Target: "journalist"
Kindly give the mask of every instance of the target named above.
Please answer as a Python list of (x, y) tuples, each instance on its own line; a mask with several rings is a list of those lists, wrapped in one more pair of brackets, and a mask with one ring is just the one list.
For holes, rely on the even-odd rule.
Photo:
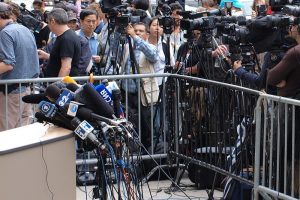
[(291, 32), (290, 31), (289, 36), (286, 36), (282, 45), (281, 44), (281, 49), (266, 52), (264, 56), (263, 65), (262, 63), (261, 71), (258, 73), (253, 72), (247, 69), (242, 66), (242, 61), (240, 60), (234, 62), (233, 65), (233, 69), (235, 74), (243, 81), (250, 84), (250, 87), (260, 90), (262, 89), (266, 89), (266, 92), (270, 94), (276, 95), (277, 94), (277, 90), (275, 86), (271, 84), (267, 84), (267, 78), (268, 70), (273, 68), (278, 65), (277, 64), (281, 62), (284, 57), (284, 56), (288, 50), (294, 47), (298, 44), (296, 39), (297, 37)]
[(58, 8), (54, 8), (48, 15), (48, 25), (51, 31), (57, 36), (54, 43), (52, 48), (50, 54), (49, 54), (42, 50), (38, 50), (39, 56), (40, 59), (49, 60), (45, 70), (45, 77), (62, 77), (70, 75), (71, 76), (78, 76), (78, 68), (81, 52), (81, 46), (79, 38), (73, 30), (68, 27), (68, 16), (65, 10)]
[(80, 22), (81, 26), (80, 30), (76, 31), (77, 34), (84, 37), (88, 39), (89, 43), (90, 50), (92, 54), (92, 60), (95, 64), (99, 64), (100, 62), (101, 57), (98, 54), (98, 47), (99, 43), (97, 39), (97, 34), (94, 32), (96, 28), (98, 21), (98, 13), (94, 10), (89, 9), (85, 9), (81, 11), (80, 16)]
[[(146, 25), (140, 22), (134, 25), (128, 24), (126, 31), (132, 41), (132, 51), (126, 44), (126, 49), (124, 53), (124, 63), (122, 67), (125, 74), (131, 74), (138, 73), (139, 67), (148, 68), (153, 68), (153, 64), (157, 62), (158, 58), (157, 50), (155, 46), (151, 44), (146, 41), (148, 37), (146, 27)], [(125, 80), (121, 83), (121, 87), (124, 93), (127, 92), (128, 94), (128, 106), (127, 108), (131, 116), (137, 117), (139, 104), (138, 99), (138, 89), (140, 86), (137, 79), (129, 79)], [(151, 142), (151, 129), (149, 121), (150, 117), (150, 113), (147, 106), (141, 106), (141, 131), (142, 129), (141, 138), (142, 142), (146, 148), (150, 146)], [(136, 119), (132, 119), (135, 124), (138, 128), (137, 118)], [(143, 93), (142, 89), (140, 93)]]
[[(178, 51), (178, 50), (181, 45), (185, 42), (186, 42), (186, 39), (184, 38), (184, 34), (180, 27), (180, 22), (182, 18), (182, 16), (177, 12), (183, 11), (183, 7), (177, 2), (170, 4), (171, 12), (171, 16), (174, 20), (174, 22), (173, 31), (170, 36), (170, 42), (172, 46), (174, 52), (174, 56), (176, 59)], [(165, 34), (164, 39), (166, 39), (166, 35)]]
[[(28, 28), (16, 23), (11, 18), (12, 14), (12, 9), (8, 4), (0, 2), (0, 7), (0, 61), (0, 80), (37, 78), (39, 74), (39, 67), (37, 49), (33, 35)], [(24, 104), (19, 100), (24, 96), (30, 94), (30, 89), (28, 84), (22, 84), (21, 88), (18, 84), (9, 84), (7, 88), (7, 97), (6, 92), (5, 85), (0, 85), (0, 131), (17, 127), (31, 123), (30, 122), (30, 117), (32, 114), (32, 110), (30, 104)], [(6, 127), (6, 119), (8, 123), (8, 127)], [(7, 101), (7, 108), (6, 105), (6, 99)]]
[[(283, 152), (287, 151), (287, 172), (286, 174), (288, 182), (291, 182), (292, 176), (292, 165), (294, 165), (294, 183), (295, 193), (298, 197), (299, 191), (299, 179), (296, 177), (299, 177), (300, 157), (299, 153), (300, 151), (299, 147), (300, 139), (299, 133), (300, 129), (300, 113), (299, 106), (295, 106), (295, 111), (293, 115), (293, 110), (292, 105), (287, 105), (279, 103), (276, 108), (276, 115), (274, 121), (276, 122), (278, 121), (274, 128), (275, 132), (273, 138), (277, 138), (278, 133), (280, 138), (280, 145), (278, 150), (280, 153), (281, 158), (283, 158)], [(295, 99), (300, 100), (300, 59), (300, 45), (295, 46), (288, 50), (280, 62), (274, 67), (268, 71), (267, 78), (267, 84), (277, 87), (279, 96), (287, 97)], [(285, 175), (283, 169), (284, 162), (281, 159), (279, 168), (280, 180), (282, 180)], [(294, 164), (292, 159), (292, 143), (295, 143), (295, 147)], [(279, 183), (279, 191), (283, 191), (284, 186), (283, 183)], [(295, 135), (294, 139), (292, 135), (294, 127)], [(283, 132), (287, 131), (287, 136), (279, 133), (285, 133)], [(278, 140), (274, 141), (274, 145), (277, 145)], [(283, 119), (287, 118), (287, 122)], [(277, 133), (276, 130), (281, 130)], [(293, 128), (293, 121), (295, 123)], [(276, 128), (276, 125), (280, 127)], [(287, 144), (285, 147), (285, 143)]]

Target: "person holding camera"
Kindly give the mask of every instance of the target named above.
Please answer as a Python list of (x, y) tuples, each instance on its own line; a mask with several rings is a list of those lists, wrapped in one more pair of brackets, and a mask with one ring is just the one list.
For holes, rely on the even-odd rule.
[(241, 60), (234, 61), (232, 67), (235, 74), (243, 81), (250, 84), (250, 87), (260, 90), (265, 88), (267, 93), (275, 95), (279, 93), (277, 93), (276, 83), (275, 85), (269, 84), (267, 84), (267, 78), (268, 70), (273, 68), (278, 65), (277, 64), (281, 62), (285, 55), (288, 50), (294, 47), (298, 44), (297, 39), (298, 34), (294, 35), (292, 31), (290, 31), (288, 36), (285, 36), (283, 43), (280, 50), (273, 50), (266, 52), (263, 58), (262, 66), (260, 72), (258, 73), (250, 71), (243, 67), (242, 62)]
[[(34, 36), (25, 26), (15, 23), (12, 18), (12, 8), (10, 5), (1, 2), (0, 7), (0, 80), (37, 78), (39, 74), (39, 67), (37, 51)], [(29, 124), (32, 113), (31, 105), (22, 103), (20, 100), (23, 96), (30, 94), (30, 88), (28, 84), (22, 84), (21, 87), (17, 84), (8, 84), (6, 89), (5, 85), (0, 85), (0, 131), (13, 128), (16, 128), (20, 126)]]
[[(170, 38), (170, 43), (172, 46), (175, 59), (177, 56), (178, 50), (181, 45), (185, 42), (186, 42), (186, 39), (184, 38), (184, 34), (180, 26), (180, 22), (182, 18), (182, 16), (177, 12), (183, 11), (183, 7), (177, 2), (170, 4), (171, 12), (171, 17), (173, 18), (174, 22), (173, 32), (171, 33)], [(167, 36), (163, 37), (166, 38), (166, 37)]]
[[(162, 40), (163, 30), (159, 24), (159, 22), (158, 17), (153, 17), (150, 21), (148, 27), (149, 36), (148, 37), (148, 42), (153, 45), (156, 46), (158, 54), (158, 59), (156, 63), (154, 65), (154, 69), (155, 73), (162, 73), (166, 72), (165, 68), (167, 61), (166, 59), (167, 55), (167, 44)], [(173, 52), (169, 47), (170, 51), (169, 54), (170, 58), (169, 65), (174, 67), (175, 63)], [(159, 87), (162, 83), (162, 79), (161, 77), (157, 77), (157, 80)]]
[[(132, 49), (128, 44), (126, 45), (123, 57), (122, 68), (123, 74), (135, 74), (140, 72), (141, 68), (153, 68), (153, 64), (157, 62), (158, 58), (157, 50), (155, 46), (147, 42), (148, 35), (147, 34), (146, 25), (140, 22), (133, 25), (129, 24), (126, 29), (126, 33), (129, 35), (132, 42)], [(138, 102), (138, 88), (141, 87), (141, 93), (145, 92), (144, 91), (137, 79), (128, 79), (121, 82), (121, 89), (124, 95), (127, 91), (128, 97), (128, 106), (127, 108), (132, 121), (135, 125), (136, 128), (138, 128), (138, 122), (137, 118), (138, 114), (138, 109), (140, 102)], [(143, 144), (148, 148), (151, 143), (151, 129), (149, 121), (150, 114), (149, 107), (141, 105), (141, 129), (142, 131), (141, 136), (141, 140)]]

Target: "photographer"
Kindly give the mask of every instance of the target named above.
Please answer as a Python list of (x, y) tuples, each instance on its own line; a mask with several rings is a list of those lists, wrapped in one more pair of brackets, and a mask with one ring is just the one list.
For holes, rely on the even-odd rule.
[[(8, 2), (10, 3), (6, 3), (12, 8), (12, 14), (11, 19), (15, 22), (16, 22), (20, 23), (28, 28), (33, 32), (36, 42), (37, 48), (42, 48), (46, 45), (49, 38), (49, 35), (50, 31), (46, 23), (37, 20), (32, 16), (31, 16), (26, 13), (23, 14), (20, 9), (21, 7), (16, 4), (12, 2)], [(36, 29), (36, 25), (34, 24), (38, 24), (40, 23), (41, 24), (40, 28), (42, 29), (38, 30), (34, 30)], [(36, 22), (32, 24), (32, 21)]]
[[(280, 158), (284, 158), (283, 152), (287, 152), (287, 164), (286, 175), (283, 171), (284, 162), (280, 159), (279, 173), (280, 179), (281, 181), (285, 175), (288, 182), (291, 182), (292, 176), (292, 165), (294, 165), (294, 171), (295, 175), (294, 178), (294, 182), (295, 194), (299, 196), (299, 179), (296, 177), (299, 177), (299, 168), (300, 164), (299, 155), (300, 150), (299, 148), (300, 138), (299, 134), (300, 128), (300, 113), (299, 106), (294, 106), (292, 105), (279, 103), (276, 107), (276, 111), (273, 113), (279, 113), (275, 117), (274, 121), (278, 121), (277, 128), (275, 126), (274, 130), (280, 130), (275, 132), (273, 138), (280, 137), (280, 145), (278, 149), (277, 149), (280, 153)], [(287, 51), (283, 58), (276, 66), (269, 70), (267, 77), (267, 84), (277, 87), (278, 91), (278, 95), (281, 96), (295, 99), (300, 100), (300, 78), (300, 46), (299, 44), (295, 46)], [(295, 145), (295, 149), (294, 162), (292, 156), (292, 143), (296, 144)], [(283, 183), (279, 183), (280, 191), (284, 191), (284, 187)], [(293, 140), (292, 132), (294, 127), (295, 135)], [(278, 141), (276, 139), (273, 144), (276, 146)], [(286, 130), (287, 135), (279, 133), (284, 133)], [(283, 120), (287, 117), (287, 121)], [(285, 141), (287, 145), (285, 147)], [(276, 162), (275, 158), (273, 162)], [(293, 127), (293, 122), (295, 126)]]
[[(157, 50), (155, 46), (147, 42), (147, 36), (146, 25), (140, 22), (133, 25), (129, 24), (127, 27), (126, 32), (130, 37), (132, 41), (132, 48), (131, 50), (127, 44), (124, 54), (124, 63), (123, 68), (124, 74), (134, 74), (140, 71), (139, 67), (148, 68), (153, 68), (153, 64), (157, 62), (158, 58)], [(134, 79), (122, 80), (121, 86), (123, 93), (128, 92), (128, 106), (127, 108), (130, 114), (129, 115), (133, 117), (132, 121), (134, 122), (136, 127), (138, 127), (137, 118), (138, 107), (140, 103), (138, 100), (138, 87), (140, 87), (138, 84), (138, 80)], [(148, 107), (141, 105), (141, 130), (144, 130), (141, 134), (141, 139), (146, 148), (151, 144), (151, 129), (149, 121), (150, 113)], [(143, 93), (143, 88), (140, 92)]]
[(281, 61), (287, 51), (297, 45), (297, 41), (294, 38), (296, 37), (292, 35), (292, 32), (290, 32), (290, 35), (285, 37), (285, 38), (280, 50), (266, 52), (262, 66), (261, 70), (259, 74), (251, 72), (243, 67), (240, 60), (234, 62), (232, 68), (233, 66), (234, 73), (243, 81), (250, 84), (250, 86), (254, 88), (259, 90), (263, 89), (267, 89), (267, 91), (265, 92), (276, 95), (277, 93), (277, 89), (273, 86), (271, 86), (267, 87), (266, 82), (268, 70), (271, 69)]
[(294, 97), (298, 94), (300, 87), (300, 66), (299, 62), (300, 50), (300, 45), (297, 45), (289, 50), (285, 55), (281, 61), (273, 68), (269, 70), (267, 77), (267, 84), (275, 86), (277, 86), (278, 90), (278, 94), (279, 96), (290, 97)]
[[(180, 53), (177, 58), (175, 67), (178, 69), (183, 63), (185, 66), (185, 73), (186, 73), (197, 76), (198, 77), (202, 77), (215, 80), (223, 81), (224, 75), (223, 71), (219, 73), (220, 67), (216, 67), (216, 61), (222, 57), (220, 56), (226, 55), (228, 52), (226, 45), (222, 45), (216, 46), (213, 51), (212, 49), (210, 56), (212, 57), (204, 57), (201, 53), (202, 50), (204, 50), (201, 40), (201, 35), (200, 31), (198, 31), (194, 30), (195, 37), (198, 38), (197, 42), (190, 49), (189, 46), (190, 44), (186, 43), (182, 46), (179, 52)], [(214, 77), (209, 77), (209, 74), (206, 72), (211, 70), (213, 70), (217, 72)], [(206, 67), (212, 67), (215, 69), (206, 69)]]
[[(158, 54), (158, 59), (156, 63), (155, 61), (154, 67), (155, 73), (164, 73), (165, 71), (166, 59), (167, 49), (167, 45), (166, 43), (162, 41), (163, 30), (160, 26), (159, 24), (158, 17), (154, 17), (150, 20), (149, 25), (149, 30), (148, 42), (151, 44), (156, 46)], [(170, 47), (170, 65), (172, 66), (176, 65), (175, 64), (173, 53), (173, 50), (172, 52)], [(162, 78), (161, 77), (157, 77), (157, 81), (159, 86), (161, 86), (162, 82)]]
[[(181, 69), (179, 68), (183, 67), (184, 71), (184, 74), (193, 75), (197, 75), (198, 72), (197, 65), (193, 65), (193, 66), (189, 63), (187, 63), (187, 59), (188, 60), (193, 49), (194, 53), (196, 50), (195, 48), (198, 48), (197, 44), (200, 38), (201, 32), (198, 30), (193, 30), (192, 33), (191, 37), (189, 42), (186, 42), (179, 47), (178, 54), (176, 60), (175, 68), (180, 71)], [(191, 62), (191, 58), (189, 61)]]
[[(184, 38), (184, 34), (180, 27), (180, 22), (182, 18), (183, 17), (179, 15), (178, 12), (183, 11), (183, 7), (177, 2), (170, 4), (171, 12), (171, 17), (173, 18), (174, 22), (173, 32), (171, 33), (170, 38), (170, 43), (173, 49), (175, 59), (177, 56), (178, 50), (181, 45), (185, 42), (186, 42), (186, 39)], [(166, 34), (165, 37), (163, 38), (166, 38)]]

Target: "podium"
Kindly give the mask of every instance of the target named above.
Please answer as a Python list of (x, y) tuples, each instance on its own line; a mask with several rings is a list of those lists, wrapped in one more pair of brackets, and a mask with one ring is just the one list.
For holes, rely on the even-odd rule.
[(51, 125), (44, 125), (39, 123), (35, 123), (30, 125), (6, 131), (0, 132), (0, 199), (7, 200), (47, 200), (52, 199), (76, 200), (76, 171), (75, 143), (72, 131)]

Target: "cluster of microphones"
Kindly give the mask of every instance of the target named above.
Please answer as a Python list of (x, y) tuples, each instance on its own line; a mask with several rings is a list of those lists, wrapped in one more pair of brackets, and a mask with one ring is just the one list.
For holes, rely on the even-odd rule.
[(38, 122), (48, 122), (61, 127), (73, 130), (76, 135), (84, 141), (87, 137), (96, 147), (105, 148), (102, 142), (97, 135), (98, 130), (100, 129), (104, 132), (113, 127), (117, 127), (120, 133), (130, 138), (133, 137), (126, 127), (133, 125), (125, 119), (121, 103), (121, 92), (116, 82), (108, 82), (95, 85), (91, 83), (87, 83), (83, 85), (79, 85), (70, 77), (65, 77), (60, 81), (55, 82), (47, 86), (44, 93), (26, 95), (22, 98), (23, 102), (33, 104), (38, 104), (39, 111), (34, 114)]

